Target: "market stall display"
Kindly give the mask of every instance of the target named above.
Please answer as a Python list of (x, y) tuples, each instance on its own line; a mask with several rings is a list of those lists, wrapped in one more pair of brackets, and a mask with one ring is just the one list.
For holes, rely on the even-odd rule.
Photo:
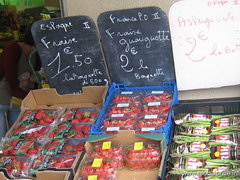
[[(172, 141), (169, 150), (168, 166), (167, 167), (168, 170), (167, 179), (184, 179), (188, 177), (196, 177), (196, 179), (214, 179), (215, 177), (219, 177), (219, 179), (229, 178), (236, 179), (240, 176), (240, 145), (239, 147), (240, 130), (239, 125), (240, 125), (239, 102), (224, 102), (220, 103), (216, 102), (214, 103), (184, 104), (174, 107), (174, 118), (175, 126)], [(204, 111), (200, 110), (204, 109)]]

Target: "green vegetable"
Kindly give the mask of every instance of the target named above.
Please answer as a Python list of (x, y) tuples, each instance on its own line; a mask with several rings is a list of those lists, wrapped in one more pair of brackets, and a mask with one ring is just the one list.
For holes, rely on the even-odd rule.
[(176, 143), (181, 144), (191, 142), (207, 142), (209, 141), (209, 137), (193, 137), (185, 135), (176, 135), (176, 137), (175, 135), (173, 139)]
[(228, 126), (226, 127), (212, 127), (211, 130), (211, 135), (222, 135), (235, 134), (239, 134), (240, 132), (240, 126)]
[(211, 120), (213, 120), (225, 118), (231, 118), (235, 116), (240, 116), (240, 114), (228, 114), (226, 115), (212, 115)]

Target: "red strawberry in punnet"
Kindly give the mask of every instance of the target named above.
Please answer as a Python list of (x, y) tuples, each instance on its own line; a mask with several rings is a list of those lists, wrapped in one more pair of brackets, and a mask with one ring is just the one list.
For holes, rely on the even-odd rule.
[(128, 167), (132, 170), (151, 170), (158, 169), (160, 165), (161, 158), (161, 154), (159, 145), (143, 143), (144, 142), (137, 142), (132, 145), (127, 146), (127, 150), (125, 156), (126, 163)]

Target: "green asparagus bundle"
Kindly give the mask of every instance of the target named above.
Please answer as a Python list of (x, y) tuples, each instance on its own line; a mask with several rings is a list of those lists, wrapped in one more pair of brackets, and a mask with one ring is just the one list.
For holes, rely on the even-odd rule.
[(212, 159), (206, 160), (194, 158), (171, 158), (169, 162), (173, 164), (173, 169), (169, 171), (169, 174), (186, 175), (186, 174), (191, 175), (204, 175), (208, 174), (215, 175), (219, 174), (224, 175), (240, 175), (240, 161), (234, 160), (226, 160)]
[(180, 144), (186, 143), (197, 142), (207, 142), (211, 139), (208, 137), (196, 137), (185, 135), (177, 135), (173, 137), (174, 142)]
[(234, 175), (229, 176), (219, 175), (215, 176), (199, 175), (179, 175), (171, 174), (168, 176), (169, 180), (239, 180), (239, 176), (238, 175), (234, 176)]
[(171, 146), (171, 150), (170, 155), (173, 157), (183, 157), (187, 158), (187, 157), (191, 158), (195, 158), (210, 159), (211, 158), (210, 154), (211, 156), (210, 146), (209, 148), (208, 142), (194, 142), (190, 143), (186, 143), (182, 144), (173, 143)]

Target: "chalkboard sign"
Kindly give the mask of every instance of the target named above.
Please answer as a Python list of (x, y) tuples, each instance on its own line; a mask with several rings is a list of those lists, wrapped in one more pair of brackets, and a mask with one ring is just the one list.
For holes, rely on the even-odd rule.
[(181, 1), (177, 2), (170, 8), (169, 15), (169, 19), (171, 30), (173, 51), (175, 64), (176, 75), (178, 87), (179, 90), (188, 90), (210, 88), (215, 88), (225, 86), (240, 85), (240, 70), (239, 72), (240, 63), (240, 1), (234, 0), (202, 0), (200, 1)]
[(81, 93), (82, 86), (108, 85), (109, 80), (99, 41), (95, 24), (88, 16), (75, 16), (73, 17), (59, 18), (48, 20), (41, 20), (34, 23), (32, 27), (32, 32), (45, 72), (51, 87), (56, 88), (59, 94), (64, 94)]
[(146, 8), (141, 8), (122, 10), (102, 13), (98, 18), (98, 25), (101, 37), (105, 58), (109, 68), (110, 77), (113, 82), (123, 83), (129, 86), (138, 86), (161, 85), (162, 81), (171, 81), (175, 79), (171, 41), (168, 19), (167, 15), (160, 8), (154, 7), (144, 7)]

